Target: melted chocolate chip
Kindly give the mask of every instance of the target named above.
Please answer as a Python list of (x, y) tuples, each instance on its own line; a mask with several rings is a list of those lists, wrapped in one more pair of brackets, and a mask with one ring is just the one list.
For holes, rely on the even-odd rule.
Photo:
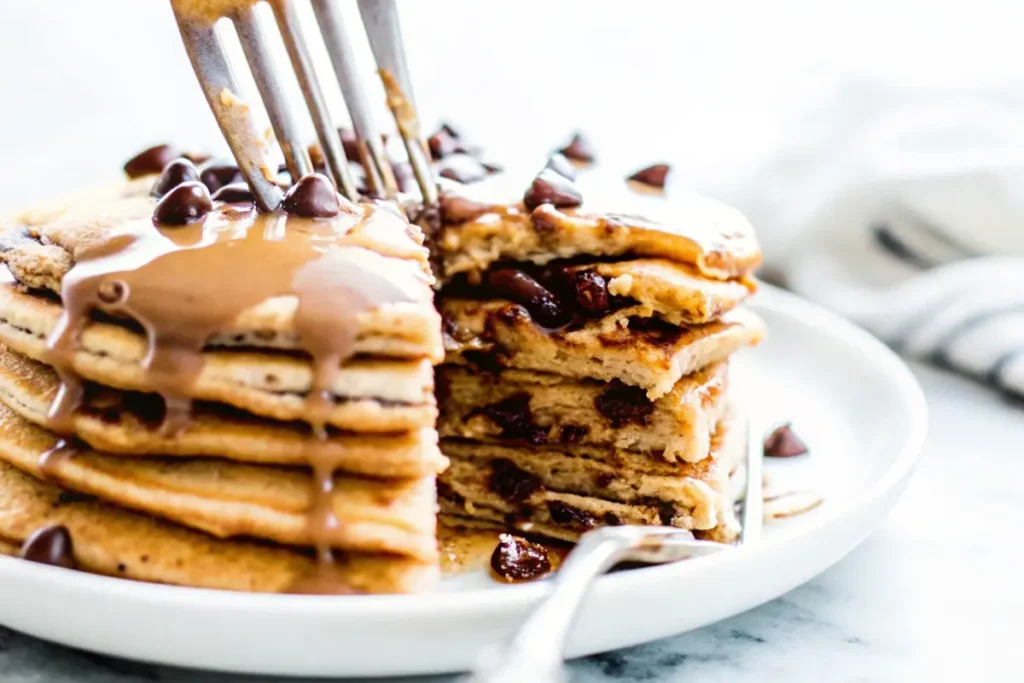
[(503, 364), (499, 355), (496, 351), (487, 351), (470, 349), (462, 352), (462, 357), (467, 363), (480, 370), (487, 372), (498, 373), (503, 369)]
[(667, 501), (656, 501), (656, 508), (657, 506), (660, 521), (663, 526), (672, 526), (677, 513), (675, 505)]
[(791, 457), (808, 453), (808, 448), (796, 435), (792, 430), (791, 425), (787, 423), (775, 429), (764, 442), (763, 451), (765, 457)]
[(570, 424), (562, 427), (560, 433), (560, 441), (565, 444), (578, 444), (585, 438), (589, 431), (588, 427), (580, 425), (574, 425)]
[(507, 534), (500, 534), (499, 542), (492, 554), (490, 564), (493, 571), (499, 579), (508, 582), (518, 582), (534, 580), (544, 576), (551, 571), (551, 562), (546, 548), (538, 544), (532, 543), (524, 539)]
[(571, 317), (569, 312), (563, 308), (555, 295), (524, 271), (513, 268), (499, 268), (486, 272), (486, 286), (497, 295), (507, 298), (526, 307), (532, 318), (542, 325), (551, 328), (558, 327), (567, 323)]
[(532, 210), (544, 204), (551, 204), (558, 208), (569, 208), (581, 206), (582, 200), (582, 194), (572, 181), (549, 168), (545, 168), (536, 176), (531, 185), (524, 195), (523, 202), (527, 209)]
[(237, 166), (233, 164), (215, 163), (208, 163), (200, 170), (200, 181), (213, 193), (227, 185), (239, 182), (243, 182), (243, 178)]
[(610, 526), (619, 526), (623, 524), (623, 522), (619, 516), (612, 512), (607, 512), (602, 515), (602, 521), (605, 525)]
[(574, 529), (580, 530), (593, 528), (597, 522), (596, 518), (590, 513), (584, 510), (560, 501), (547, 501), (547, 505), (551, 519), (557, 524), (568, 526)]
[(488, 171), (480, 162), (470, 155), (462, 153), (449, 155), (439, 163), (439, 175), (446, 178), (465, 184), (476, 182), (482, 180), (488, 175)]
[(574, 274), (574, 289), (576, 304), (590, 315), (604, 315), (612, 309), (606, 279), (599, 274), (592, 271), (579, 271)]
[(146, 149), (128, 161), (124, 166), (124, 170), (129, 178), (135, 178), (146, 175), (160, 173), (172, 161), (181, 156), (180, 150), (165, 144)]
[(287, 213), (308, 218), (328, 218), (336, 216), (340, 213), (341, 207), (339, 197), (331, 182), (326, 176), (316, 173), (312, 173), (304, 176), (287, 192), (281, 206)]
[(582, 163), (592, 163), (595, 157), (592, 147), (589, 142), (581, 133), (576, 133), (573, 137), (569, 144), (558, 151), (567, 158)]
[(180, 184), (199, 180), (199, 174), (192, 162), (183, 158), (179, 158), (166, 165), (151, 191), (151, 196), (162, 197)]
[(546, 164), (546, 168), (550, 169), (571, 181), (576, 181), (576, 169), (563, 154), (557, 153), (551, 156)]
[(530, 408), (530, 395), (524, 391), (513, 395), (499, 402), (487, 405), (475, 411), (485, 416), (502, 429), (501, 436), (506, 438), (523, 440), (533, 445), (541, 444), (547, 442), (547, 430), (533, 423), (532, 414)]
[(35, 531), (24, 543), (21, 547), (19, 555), (26, 560), (71, 569), (75, 567), (72, 538), (67, 528), (61, 525), (49, 525)]
[(594, 400), (595, 408), (608, 419), (612, 427), (617, 429), (631, 423), (643, 426), (647, 425), (650, 416), (654, 409), (654, 404), (647, 398), (646, 393), (642, 388), (625, 384), (617, 379), (611, 382), (608, 389)]
[(611, 473), (603, 472), (596, 475), (595, 480), (595, 484), (600, 488), (606, 488), (614, 481), (615, 477)]
[(212, 208), (212, 202), (208, 190), (201, 182), (191, 181), (179, 185), (166, 194), (156, 205), (153, 218), (157, 223), (165, 225), (185, 225), (202, 219)]
[(451, 192), (441, 193), (440, 202), (440, 214), (445, 224), (455, 225), (475, 220), (492, 209), (492, 205), (481, 203)]
[(212, 200), (228, 203), (254, 203), (255, 199), (249, 186), (246, 183), (242, 182), (225, 185), (216, 191), (212, 196)]
[(518, 503), (526, 501), (536, 492), (542, 488), (542, 484), (539, 478), (517, 467), (512, 461), (505, 459), (496, 459), (491, 462), (491, 472), (488, 482), (488, 489), (509, 502)]
[(639, 182), (646, 185), (664, 189), (670, 168), (669, 164), (659, 163), (637, 171), (627, 179)]

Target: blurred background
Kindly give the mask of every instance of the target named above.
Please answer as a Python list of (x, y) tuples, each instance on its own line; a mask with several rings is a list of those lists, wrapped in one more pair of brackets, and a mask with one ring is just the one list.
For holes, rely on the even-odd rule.
[[(545, 154), (577, 127), (589, 133), (608, 172), (624, 174), (655, 161), (671, 161), (675, 183), (685, 183), (738, 204), (755, 221), (772, 261), (778, 259), (815, 208), (855, 176), (901, 172), (921, 162), (920, 155), (955, 154), (961, 162), (974, 156), (1017, 159), (1024, 144), (1024, 82), (1019, 36), (1024, 20), (1024, 4), (1013, 0), (823, 2), (787, 0), (718, 3), (660, 0), (621, 2), (559, 1), (404, 0), (400, 2), (417, 97), (426, 127), (449, 119), (493, 150), (495, 158)], [(170, 140), (186, 147), (219, 148), (217, 131), (181, 47), (168, 2), (161, 0), (3, 0), (0, 4), (0, 138), (5, 155), (0, 211), (71, 188), (118, 177), (123, 161), (147, 145)], [(908, 115), (922, 122), (909, 137), (898, 121)]]

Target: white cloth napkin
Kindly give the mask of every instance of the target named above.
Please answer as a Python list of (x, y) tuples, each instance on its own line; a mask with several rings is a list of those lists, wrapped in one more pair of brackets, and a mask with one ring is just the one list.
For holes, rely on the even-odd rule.
[[(1024, 395), (1024, 106), (991, 93), (913, 94), (897, 90), (866, 98), (854, 88), (808, 118), (807, 137), (727, 194), (757, 220), (766, 218), (775, 249), (766, 267), (793, 290), (857, 322), (900, 351), (966, 373), (1010, 394)], [(770, 203), (761, 187), (772, 187), (775, 213), (757, 214)], [(778, 234), (788, 229), (788, 243), (780, 248)]]

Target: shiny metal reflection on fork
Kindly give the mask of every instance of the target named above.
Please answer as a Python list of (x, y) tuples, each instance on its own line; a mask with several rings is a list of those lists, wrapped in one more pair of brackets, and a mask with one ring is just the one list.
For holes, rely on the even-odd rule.
[[(695, 539), (689, 531), (668, 527), (617, 526), (601, 528), (584, 534), (550, 582), (551, 589), (510, 640), (483, 652), (474, 671), (463, 679), (463, 683), (561, 683), (567, 680), (563, 664), (565, 642), (581, 605), (595, 579), (620, 562), (631, 561), (658, 564), (705, 556), (735, 549), (732, 545)], [(745, 480), (740, 545), (756, 542), (761, 533), (763, 518), (762, 443), (749, 420), (745, 427), (746, 437)]]
[[(360, 197), (336, 126), (331, 119), (296, 9), (296, 0), (170, 0), (188, 56), (209, 104), (240, 169), (262, 210), (274, 210), (283, 199), (283, 191), (276, 183), (276, 169), (268, 165), (263, 144), (215, 27), (224, 18), (233, 24), (288, 169), (294, 180), (313, 169), (293, 111), (289, 107), (257, 7), (265, 3), (270, 7), (301, 90), (329, 174), (341, 194), (354, 201)], [(357, 136), (360, 161), (366, 170), (367, 188), (372, 196), (394, 198), (399, 192), (357, 66), (339, 5), (335, 0), (309, 0)], [(403, 89), (404, 100), (413, 103), (395, 0), (358, 0), (361, 17), (379, 68), (388, 72)], [(417, 121), (398, 125), (423, 197), (429, 202), (436, 200), (437, 190)]]

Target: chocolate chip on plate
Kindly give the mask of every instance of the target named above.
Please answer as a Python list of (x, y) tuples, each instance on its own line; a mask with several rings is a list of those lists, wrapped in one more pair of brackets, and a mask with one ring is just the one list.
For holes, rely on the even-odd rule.
[(572, 181), (549, 168), (544, 168), (535, 178), (523, 198), (524, 205), (531, 211), (542, 204), (551, 204), (558, 208), (568, 208), (577, 207), (582, 204), (582, 194)]
[(534, 580), (542, 577), (550, 572), (552, 567), (547, 549), (543, 546), (509, 534), (500, 534), (498, 543), (491, 556), (490, 565), (495, 575), (501, 580), (508, 582), (518, 582)]
[(75, 567), (72, 538), (66, 526), (53, 524), (43, 527), (34, 532), (21, 546), (19, 556), (26, 560), (71, 569)]
[(582, 163), (592, 163), (595, 157), (592, 147), (587, 139), (580, 133), (575, 133), (570, 143), (558, 151), (567, 158)]
[(664, 189), (668, 174), (670, 170), (670, 165), (663, 163), (657, 163), (636, 172), (627, 179), (638, 182), (655, 188)]
[(558, 327), (569, 322), (570, 314), (561, 304), (556, 296), (530, 275), (515, 268), (499, 268), (486, 272), (485, 284), (495, 294), (509, 299), (525, 307), (536, 322), (548, 328)]
[(225, 185), (241, 182), (243, 178), (238, 167), (233, 164), (216, 162), (210, 162), (203, 166), (200, 171), (200, 180), (208, 188), (211, 193), (215, 192)]
[(216, 191), (212, 196), (212, 200), (228, 203), (254, 203), (255, 199), (248, 185), (244, 182), (225, 185)]
[(190, 181), (179, 185), (166, 194), (156, 205), (153, 217), (157, 223), (167, 225), (183, 225), (200, 220), (212, 209), (212, 201), (208, 190), (205, 185), (197, 181)]
[(788, 422), (778, 427), (764, 440), (763, 453), (765, 457), (790, 457), (804, 454), (808, 452), (807, 446), (796, 435)]
[(170, 145), (164, 144), (146, 149), (129, 160), (124, 166), (124, 170), (129, 178), (135, 178), (146, 175), (160, 173), (168, 163), (181, 156), (180, 150)]
[(478, 202), (453, 192), (442, 192), (440, 199), (440, 214), (445, 224), (460, 224), (475, 220), (492, 209), (493, 205)]
[(160, 198), (182, 183), (199, 180), (199, 174), (192, 162), (184, 158), (178, 158), (165, 166), (162, 173), (151, 190), (151, 195)]
[(568, 159), (562, 153), (555, 153), (549, 159), (547, 163), (546, 168), (550, 169), (572, 181), (576, 181), (576, 169)]
[(308, 218), (328, 218), (336, 216), (340, 213), (341, 209), (340, 199), (331, 181), (324, 175), (317, 173), (312, 173), (304, 176), (289, 189), (281, 205), (282, 209), (290, 214)]

